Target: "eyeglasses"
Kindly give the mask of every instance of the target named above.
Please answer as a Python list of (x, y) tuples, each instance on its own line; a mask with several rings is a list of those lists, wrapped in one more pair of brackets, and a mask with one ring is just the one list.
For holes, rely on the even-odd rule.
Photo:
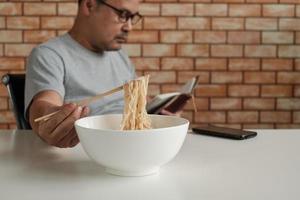
[(127, 23), (129, 19), (131, 20), (131, 24), (134, 25), (138, 23), (142, 18), (143, 16), (138, 13), (138, 12), (134, 14), (133, 14), (126, 10), (122, 10), (115, 7), (109, 4), (102, 0), (99, 0), (97, 1), (106, 6), (109, 7), (115, 11), (118, 16), (119, 21), (122, 23)]

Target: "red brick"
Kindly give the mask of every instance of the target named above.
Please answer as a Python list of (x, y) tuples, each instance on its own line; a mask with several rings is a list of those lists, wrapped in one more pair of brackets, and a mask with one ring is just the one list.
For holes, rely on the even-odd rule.
[(38, 29), (40, 24), (40, 21), (38, 17), (7, 17), (7, 27), (10, 29)]
[(9, 128), (8, 124), (0, 124), (0, 129), (5, 129), (5, 130), (9, 129)]
[(160, 36), (161, 42), (166, 43), (191, 43), (193, 38), (192, 33), (191, 31), (162, 31)]
[(206, 123), (224, 123), (226, 119), (226, 115), (225, 112), (221, 111), (200, 111), (202, 112), (197, 112), (195, 115), (195, 122)]
[(278, 51), (279, 57), (286, 58), (295, 58), (300, 57), (300, 45), (280, 45)]
[(57, 36), (60, 36), (65, 34), (69, 32), (69, 30), (57, 30), (56, 33), (57, 31)]
[(250, 71), (259, 70), (260, 68), (260, 63), (259, 59), (230, 59), (229, 62), (229, 70), (234, 71)]
[[(195, 104), (198, 111), (199, 112), (201, 110), (208, 110), (209, 108), (209, 102), (207, 98), (195, 98)], [(192, 100), (190, 100), (185, 107), (186, 110), (194, 110), (194, 106), (193, 105)]]
[(58, 3), (58, 15), (62, 16), (66, 15), (65, 16), (71, 15), (69, 16), (75, 16), (77, 13), (78, 7), (78, 3), (76, 2), (72, 3)]
[(278, 98), (277, 101), (277, 109), (280, 110), (300, 110), (300, 99), (298, 98)]
[(156, 30), (157, 29), (159, 30), (174, 29), (176, 28), (176, 17), (145, 17), (144, 20), (144, 28), (145, 30), (150, 29)]
[(292, 5), (283, 5), (275, 4), (272, 4), (268, 5), (263, 5), (263, 16), (272, 17), (293, 17), (295, 14), (295, 7)]
[(162, 16), (192, 16), (194, 15), (194, 11), (193, 4), (182, 3), (178, 3), (178, 4), (173, 3), (171, 4), (161, 4), (161, 12)]
[[(244, 0), (213, 0), (213, 2), (220, 3), (242, 3), (246, 1)], [(211, 2), (210, 0), (209, 2)]]
[(246, 98), (248, 99), (244, 99), (243, 106), (244, 109), (247, 110), (273, 110), (275, 107), (275, 99), (269, 98)]
[(298, 112), (293, 112), (293, 122), (296, 123), (300, 123), (300, 111), (296, 111)]
[(161, 85), (162, 94), (163, 93), (176, 92), (180, 91), (180, 90), (182, 86), (182, 84), (165, 84)]
[(275, 83), (275, 77), (276, 79), (275, 72), (245, 72), (244, 75), (244, 79), (245, 83), (255, 83), (264, 84)]
[(300, 124), (277, 124), (275, 125), (276, 129), (299, 129), (300, 128)]
[(127, 53), (129, 56), (133, 56), (138, 57), (136, 56), (141, 56), (141, 45), (139, 44), (123, 44), (122, 47)]
[(9, 44), (5, 45), (5, 55), (8, 56), (28, 56), (31, 51), (36, 45), (32, 44)]
[(213, 18), (212, 23), (212, 29), (217, 30), (243, 30), (244, 28), (244, 19), (242, 18)]
[(280, 3), (299, 3), (299, 0), (280, 0)]
[(296, 71), (300, 71), (300, 59), (296, 59), (295, 62), (295, 67)]
[(175, 83), (176, 79), (176, 74), (175, 72), (167, 71), (150, 71), (146, 73), (149, 74), (151, 78), (150, 81), (150, 83)]
[(56, 15), (56, 4), (54, 3), (48, 3), (42, 2), (44, 3), (24, 3), (24, 15)]
[(0, 42), (6, 43), (10, 43), (14, 42), (12, 43), (22, 42), (22, 31), (16, 31), (4, 30), (0, 30)]
[(7, 110), (8, 108), (8, 101), (6, 97), (1, 97), (0, 100), (0, 110)]
[(255, 85), (229, 85), (228, 91), (228, 95), (232, 97), (254, 97), (259, 95), (259, 86)]
[(228, 6), (225, 4), (196, 4), (196, 16), (226, 16), (227, 14)]
[(299, 17), (300, 17), (300, 5), (297, 5), (296, 8), (296, 16)]
[(0, 57), (0, 69), (2, 70), (23, 69), (24, 69), (24, 67), (25, 63), (23, 58), (12, 58)]
[(242, 124), (233, 123), (235, 124), (231, 123), (233, 124), (227, 124), (229, 123), (226, 124), (218, 123), (214, 123), (210, 125), (221, 127), (225, 127), (237, 129), (241, 129), (242, 128)]
[(213, 57), (241, 57), (243, 54), (243, 47), (240, 45), (211, 45), (211, 53)]
[(274, 129), (274, 125), (272, 124), (244, 124), (243, 127), (243, 129)]
[(195, 34), (195, 42), (198, 43), (225, 43), (226, 41), (226, 32), (224, 31), (196, 31)]
[(300, 72), (278, 72), (277, 79), (278, 83), (293, 83), (291, 84), (298, 83), (299, 85), (300, 81)]
[(0, 17), (0, 28), (4, 28), (5, 26), (5, 18), (4, 17)]
[(262, 64), (262, 68), (263, 70), (274, 71), (291, 70), (293, 69), (293, 60), (291, 59), (263, 59)]
[(287, 97), (292, 96), (292, 86), (282, 85), (263, 85), (261, 89), (261, 96), (264, 97)]
[(184, 111), (181, 115), (181, 117), (190, 121), (191, 122), (193, 122), (193, 117), (194, 119), (193, 114), (193, 112), (184, 110)]
[(278, 0), (246, 0), (248, 4), (249, 3), (277, 3), (280, 1)]
[(231, 123), (256, 123), (258, 122), (258, 118), (259, 116), (258, 112), (254, 111), (229, 111), (228, 114), (228, 122)]
[(158, 31), (139, 31), (135, 30), (137, 31), (133, 31), (129, 34), (128, 41), (130, 43), (155, 43), (159, 41), (158, 37)]
[(227, 90), (225, 85), (221, 85), (213, 84), (208, 85), (200, 84), (196, 89), (196, 96), (207, 97), (207, 96), (212, 97), (221, 97), (226, 96), (226, 92)]
[(51, 38), (55, 37), (56, 35), (55, 31), (39, 30), (35, 31), (31, 31), (27, 30), (29, 31), (24, 31), (24, 42), (32, 42), (41, 43), (46, 41), (50, 39)]
[(195, 30), (200, 30), (209, 29), (210, 27), (210, 20), (209, 18), (195, 17), (179, 17), (178, 20), (178, 29)]
[(226, 70), (227, 62), (227, 60), (225, 59), (217, 59), (207, 58), (209, 59), (203, 58), (198, 58), (200, 59), (196, 59), (196, 69), (199, 70), (207, 70), (211, 71), (222, 70)]
[(291, 122), (291, 116), (290, 112), (276, 111), (264, 111), (260, 113), (260, 121), (264, 123), (286, 123)]
[(248, 16), (250, 17), (261, 16), (261, 6), (256, 4), (231, 4), (229, 8), (229, 15), (232, 16), (241, 16), (245, 17)]
[(186, 83), (188, 81), (192, 78), (198, 75), (199, 77), (199, 83), (208, 83), (209, 81), (209, 73), (207, 72), (191, 71), (179, 71), (178, 74), (178, 82), (181, 83)]
[(177, 54), (178, 56), (195, 57), (207, 57), (209, 53), (209, 49), (208, 45), (178, 45), (177, 48)]
[(145, 58), (138, 57), (134, 58), (131, 58), (131, 60), (134, 64), (137, 70), (159, 70), (159, 67), (160, 63), (159, 58)]
[(246, 21), (246, 29), (249, 30), (276, 30), (278, 28), (277, 25), (277, 19), (271, 18), (247, 18)]
[(14, 123), (15, 121), (15, 119), (13, 113), (10, 111), (0, 111), (0, 123)]
[(17, 127), (16, 123), (12, 123), (14, 124), (9, 124), (9, 129), (17, 129)]
[(212, 98), (210, 102), (210, 108), (213, 110), (238, 110), (242, 108), (242, 103), (241, 99), (235, 98)]
[(279, 26), (280, 30), (299, 31), (300, 29), (300, 19), (296, 18), (280, 18), (279, 22)]
[(295, 85), (294, 90), (294, 96), (299, 97), (300, 97), (300, 85)]
[(0, 14), (3, 15), (21, 15), (22, 13), (22, 3), (15, 3), (5, 2), (1, 2), (0, 5)]
[(69, 29), (73, 26), (74, 20), (74, 18), (72, 17), (42, 17), (42, 28), (45, 29)]
[(274, 45), (247, 45), (245, 48), (245, 56), (248, 57), (262, 57), (267, 58), (276, 57), (276, 46)]
[(139, 12), (144, 16), (158, 16), (160, 13), (160, 4), (156, 3), (141, 3), (139, 8)]
[(144, 45), (143, 46), (143, 56), (156, 56), (160, 57), (167, 56), (174, 56), (175, 54), (175, 47), (174, 45), (160, 44), (146, 44)]
[(175, 2), (178, 0), (144, 0), (144, 2), (163, 2), (161, 1), (166, 2)]
[(241, 83), (242, 81), (242, 73), (240, 72), (212, 72), (211, 75), (211, 82), (214, 83)]
[[(210, 0), (179, 0), (179, 3), (180, 2), (190, 2), (203, 3), (208, 3), (212, 1)], [(177, 1), (178, 1), (178, 0), (175, 0)], [(152, 0), (150, 0), (150, 1), (151, 1)], [(163, 1), (164, 1), (165, 0), (163, 0)]]
[(4, 54), (3, 48), (4, 50), (4, 45), (2, 44), (0, 44), (0, 56), (3, 56)]
[(163, 58), (162, 61), (162, 69), (165, 70), (192, 70), (194, 67), (194, 62), (192, 58)]
[(293, 44), (294, 42), (294, 36), (293, 32), (263, 32), (263, 43), (268, 44)]
[(160, 94), (161, 94), (160, 88), (159, 85), (151, 85), (151, 83), (148, 87), (148, 92), (146, 93), (150, 96), (154, 96)]
[(234, 32), (229, 32), (228, 35), (228, 43), (239, 44), (259, 44), (260, 42), (260, 32), (253, 32), (255, 31), (249, 32), (236, 31)]
[(300, 44), (300, 32), (296, 32), (296, 37), (295, 35), (296, 39), (296, 44)]

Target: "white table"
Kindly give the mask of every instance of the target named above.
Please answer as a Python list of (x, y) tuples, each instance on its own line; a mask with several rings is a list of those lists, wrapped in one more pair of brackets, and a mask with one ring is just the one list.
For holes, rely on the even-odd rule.
[(0, 200), (51, 200), (55, 199), (90, 200), (108, 200), (112, 199), (119, 200), (127, 199), (132, 200), (138, 199), (145, 200), (226, 200), (300, 200), (300, 130), (257, 130), (258, 136), (254, 138), (242, 141), (237, 141), (206, 136), (188, 134), (182, 149), (175, 159), (163, 167), (158, 175), (134, 178), (130, 177), (122, 177), (106, 174), (102, 168), (90, 160), (79, 145), (71, 149), (61, 149), (45, 145), (39, 138), (29, 131), (4, 131), (0, 132)]

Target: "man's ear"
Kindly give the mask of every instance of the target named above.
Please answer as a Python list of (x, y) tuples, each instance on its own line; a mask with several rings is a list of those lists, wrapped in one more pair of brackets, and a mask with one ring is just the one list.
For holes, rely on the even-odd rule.
[(96, 8), (97, 4), (96, 0), (83, 0), (83, 1), (80, 6), (85, 16), (86, 15), (90, 15), (91, 12)]

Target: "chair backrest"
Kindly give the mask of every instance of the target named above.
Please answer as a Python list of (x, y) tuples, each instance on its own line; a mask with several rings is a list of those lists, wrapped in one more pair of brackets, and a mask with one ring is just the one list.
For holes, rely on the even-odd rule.
[(2, 83), (7, 86), (8, 93), (12, 103), (14, 113), (16, 120), (17, 128), (20, 129), (31, 129), (31, 127), (24, 117), (24, 99), (25, 79), (25, 74), (7, 74), (2, 77)]

